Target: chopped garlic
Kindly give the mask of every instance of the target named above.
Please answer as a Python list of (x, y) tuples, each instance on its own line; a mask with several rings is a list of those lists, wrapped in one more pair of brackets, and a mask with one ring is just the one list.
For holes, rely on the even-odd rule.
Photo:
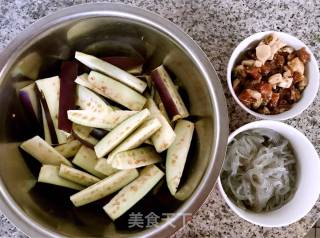
[(304, 73), (304, 65), (302, 61), (297, 57), (295, 57), (295, 58), (288, 62), (288, 65), (293, 72), (299, 72), (302, 76)]
[(290, 71), (286, 71), (283, 76), (280, 73), (272, 75), (273, 76), (269, 77), (268, 82), (274, 87), (272, 88), (276, 88), (276, 86), (284, 88), (288, 88), (292, 85), (293, 79)]
[(282, 75), (280, 73), (276, 73), (278, 74), (275, 74), (269, 77), (268, 82), (269, 83), (273, 85), (275, 85), (282, 81)]
[(271, 54), (271, 49), (269, 45), (262, 44), (257, 47), (256, 48), (256, 56), (259, 61), (263, 64), (267, 61)]
[(268, 59), (268, 60), (272, 60), (274, 56), (277, 52), (279, 50), (283, 47), (286, 46), (286, 43), (283, 42), (279, 40), (277, 40), (271, 44), (269, 44), (271, 49), (271, 53), (269, 58)]
[(258, 60), (263, 64), (268, 60), (273, 60), (274, 56), (282, 47), (286, 46), (286, 43), (282, 42), (277, 36), (274, 32), (271, 36), (272, 36), (272, 40), (270, 42), (266, 44), (265, 41), (261, 41), (256, 48), (256, 55)]
[(247, 90), (251, 97), (257, 100), (260, 100), (262, 98), (261, 93), (255, 90), (247, 89)]
[(291, 77), (287, 78), (283, 78), (281, 82), (278, 83), (278, 87), (285, 88), (290, 88), (291, 84), (292, 86), (293, 78)]

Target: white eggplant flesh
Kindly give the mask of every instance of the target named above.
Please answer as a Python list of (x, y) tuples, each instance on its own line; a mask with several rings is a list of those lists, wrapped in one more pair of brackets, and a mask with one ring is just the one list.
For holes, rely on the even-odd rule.
[(81, 147), (78, 152), (72, 161), (73, 165), (74, 164), (93, 175), (101, 179), (105, 178), (107, 176), (95, 170), (95, 167), (98, 161), (98, 159), (96, 156), (95, 152), (91, 149), (85, 146), (81, 146)]
[(84, 73), (80, 75), (76, 78), (75, 83), (77, 83), (77, 84), (86, 88), (90, 88), (88, 89), (93, 90), (91, 85), (88, 81), (88, 73)]
[(153, 144), (151, 140), (151, 138), (149, 138), (143, 142), (145, 143), (144, 144), (150, 145), (154, 145)]
[(94, 148), (97, 155), (97, 157), (102, 158), (112, 150), (118, 145), (126, 138), (138, 127), (150, 116), (150, 113), (148, 109), (145, 109), (133, 115), (126, 120), (124, 121), (107, 134), (105, 137), (96, 144)]
[(143, 69), (143, 64), (137, 66), (127, 69), (126, 68), (126, 72), (131, 74), (138, 75), (142, 73)]
[(128, 137), (111, 152), (108, 157), (108, 162), (111, 163), (113, 156), (120, 152), (136, 148), (138, 147), (145, 142), (145, 140), (151, 137), (161, 126), (161, 124), (158, 119), (154, 118), (145, 122), (139, 127)]
[(59, 176), (59, 166), (49, 165), (43, 165), (40, 170), (40, 172), (38, 178), (38, 182), (40, 182), (68, 188), (76, 190), (81, 190), (85, 188), (79, 184), (73, 182), (65, 179)]
[(44, 94), (49, 110), (52, 119), (56, 132), (57, 137), (59, 144), (62, 144), (66, 142), (68, 137), (70, 134), (65, 132), (65, 131), (58, 129), (58, 122), (59, 104), (60, 82), (60, 78), (57, 76), (55, 76), (50, 78), (42, 79), (36, 81), (36, 84), (39, 90)]
[(95, 92), (100, 93), (105, 97), (109, 98), (109, 99), (118, 103), (132, 110), (141, 110), (146, 102), (146, 98), (142, 95), (134, 90), (123, 84), (109, 77), (95, 71), (91, 71), (88, 77), (88, 81)]
[(59, 145), (53, 148), (56, 150), (56, 151), (66, 158), (70, 158), (76, 155), (76, 154), (80, 148), (82, 144), (81, 143), (81, 142), (75, 139), (71, 139), (73, 140), (68, 141), (64, 144)]
[(68, 166), (62, 165), (60, 165), (59, 174), (59, 176), (63, 178), (78, 184), (82, 185), (86, 187), (90, 186), (100, 181), (100, 179), (90, 174), (74, 168)]
[(161, 125), (161, 127), (151, 138), (153, 144), (156, 149), (157, 152), (160, 153), (168, 149), (171, 145), (175, 139), (176, 136), (174, 131), (168, 121), (162, 114), (154, 102), (150, 97), (147, 102), (147, 107), (151, 113), (152, 117), (156, 118), (160, 121)]
[(39, 136), (36, 136), (24, 142), (20, 145), (21, 148), (36, 159), (43, 164), (57, 165), (64, 164), (69, 165), (67, 166), (72, 166), (72, 164), (68, 160), (55, 150), (55, 149)]
[(77, 83), (77, 84), (93, 91), (93, 92), (98, 94), (104, 96), (104, 94), (103, 90), (100, 89), (95, 87), (88, 81), (88, 76), (90, 76), (86, 73), (85, 73), (81, 75), (80, 75), (76, 78), (75, 83)]
[(84, 138), (89, 136), (90, 134), (93, 129), (89, 127), (87, 127), (74, 123), (73, 124), (73, 128), (72, 128), (75, 133), (80, 136)]
[(80, 107), (80, 108), (84, 110), (88, 110), (94, 112), (105, 113), (113, 111), (112, 107), (108, 105), (107, 104), (101, 97), (89, 89), (83, 86), (79, 85), (78, 84), (77, 89), (76, 105)]
[(70, 199), (75, 206), (78, 207), (96, 201), (113, 193), (125, 186), (133, 180), (138, 177), (139, 173), (136, 169), (131, 169), (133, 170), (126, 170), (120, 171), (114, 174), (83, 190), (71, 196)]
[(117, 172), (119, 170), (115, 168), (109, 163), (108, 163), (107, 159), (103, 158), (99, 158), (98, 161), (95, 166), (94, 169), (99, 172), (107, 176), (109, 176)]
[(70, 110), (66, 113), (68, 113), (68, 119), (74, 123), (88, 127), (98, 128), (107, 130), (111, 130), (117, 126), (119, 124), (137, 112), (135, 111), (119, 110), (115, 111), (103, 112), (94, 112), (87, 110)]
[(76, 52), (75, 57), (78, 60), (85, 65), (93, 70), (100, 72), (114, 78), (120, 82), (141, 93), (145, 90), (147, 85), (146, 83), (127, 72), (111, 64), (96, 57), (82, 53), (83, 52)]
[(114, 168), (123, 170), (124, 169), (130, 169), (137, 168), (157, 163), (161, 162), (161, 158), (159, 154), (151, 147), (142, 147), (134, 149), (116, 153), (112, 159), (112, 167)]
[(149, 165), (140, 171), (139, 177), (120, 190), (111, 200), (110, 202), (103, 207), (104, 210), (112, 220), (116, 220), (133, 206), (141, 199), (160, 181), (164, 174), (161, 170), (154, 165)]
[(93, 129), (94, 128), (88, 127), (87, 127), (73, 123), (73, 133), (72, 131), (73, 136), (83, 144), (91, 148), (93, 148), (98, 142), (98, 140), (92, 136), (90, 134)]
[(166, 177), (167, 185), (171, 194), (175, 196), (178, 187), (180, 182), (185, 165), (187, 157), (189, 151), (194, 130), (194, 123), (190, 122), (186, 120), (179, 120), (175, 127), (176, 139), (170, 147), (167, 152), (166, 161)]

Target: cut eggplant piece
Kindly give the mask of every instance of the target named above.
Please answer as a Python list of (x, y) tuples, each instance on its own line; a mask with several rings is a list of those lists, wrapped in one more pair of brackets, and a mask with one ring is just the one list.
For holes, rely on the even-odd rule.
[(143, 169), (140, 173), (139, 177), (120, 190), (112, 199), (110, 202), (103, 207), (104, 210), (112, 220), (116, 220), (118, 218), (122, 215), (133, 206), (141, 199), (160, 181), (164, 174), (160, 169), (153, 165), (149, 165)]
[(149, 120), (145, 122), (139, 127), (128, 137), (111, 152), (108, 157), (108, 162), (112, 164), (113, 156), (115, 155), (119, 152), (120, 152), (136, 148), (138, 147), (145, 142), (145, 140), (151, 137), (161, 126), (161, 124), (158, 119), (154, 118)]
[(85, 110), (89, 110), (95, 112), (108, 112), (113, 111), (112, 107), (106, 104), (106, 102), (98, 95), (85, 87), (78, 85), (77, 88), (77, 92), (76, 105), (80, 107), (81, 109)]
[(94, 128), (87, 127), (80, 125), (74, 123), (73, 126), (72, 135), (84, 145), (88, 146), (86, 147), (94, 148), (94, 147), (98, 142), (98, 140), (92, 136), (90, 134), (93, 129)]
[(14, 77), (19, 76), (24, 76), (30, 79), (35, 80), (38, 78), (39, 71), (42, 63), (42, 60), (40, 56), (37, 52), (31, 52), (21, 59), (15, 67), (12, 72), (12, 76)]
[(40, 172), (38, 178), (38, 182), (40, 182), (55, 185), (64, 187), (76, 190), (81, 190), (85, 188), (79, 184), (73, 182), (65, 179), (59, 176), (59, 166), (49, 165), (43, 165), (40, 170)]
[(98, 161), (98, 159), (96, 156), (95, 152), (91, 149), (85, 146), (81, 146), (81, 147), (76, 155), (72, 161), (72, 163), (76, 165), (86, 171), (97, 177), (102, 179), (106, 177), (105, 175), (99, 172), (94, 169)]
[(84, 73), (80, 75), (76, 78), (75, 83), (77, 83), (77, 84), (90, 89), (92, 90), (92, 86), (91, 85), (88, 81), (88, 73)]
[(146, 98), (137, 92), (123, 84), (109, 77), (95, 71), (91, 71), (88, 77), (88, 83), (90, 83), (93, 90), (98, 93), (110, 99), (111, 100), (116, 102), (132, 110), (141, 110), (146, 102)]
[(55, 147), (54, 148), (54, 149), (66, 158), (70, 158), (76, 155), (82, 144), (81, 143), (79, 140), (73, 139), (64, 144), (59, 145)]
[(66, 61), (62, 63), (60, 73), (60, 84), (59, 103), (58, 124), (58, 128), (67, 132), (70, 133), (72, 129), (72, 123), (68, 118), (67, 111), (75, 108), (76, 85), (73, 81), (77, 78), (78, 70), (78, 63), (71, 61)]
[(50, 144), (58, 144), (58, 140), (54, 123), (50, 114), (48, 105), (47, 104), (46, 100), (42, 91), (38, 91), (38, 89), (36, 89), (41, 103), (42, 116), (44, 131), (45, 140)]
[(129, 111), (121, 110), (106, 112), (94, 112), (87, 110), (69, 110), (68, 112), (68, 116), (69, 120), (80, 125), (108, 130), (112, 130), (114, 128), (119, 124), (134, 114), (138, 112), (134, 111)]
[(166, 111), (165, 108), (164, 104), (163, 104), (161, 101), (158, 105), (159, 110), (161, 113), (165, 118), (171, 126), (173, 126), (173, 122), (170, 120), (169, 116)]
[(75, 206), (78, 207), (96, 201), (113, 193), (125, 186), (133, 180), (138, 177), (139, 173), (136, 169), (131, 169), (133, 170), (126, 170), (120, 171), (108, 177), (89, 187), (71, 196), (70, 199)]
[(160, 160), (162, 160), (159, 154), (151, 147), (142, 147), (140, 148), (134, 149), (121, 152), (115, 154), (112, 160), (112, 167), (118, 169), (130, 169), (137, 168), (157, 163), (162, 161)]
[(111, 167), (113, 166), (109, 163), (108, 163), (107, 159), (103, 158), (99, 158), (98, 161), (95, 166), (94, 169), (99, 172), (107, 176), (109, 176), (117, 172), (118, 170), (118, 169)]
[[(153, 86), (152, 80), (150, 75), (140, 75), (136, 77), (138, 77), (138, 78), (146, 82), (147, 84), (147, 86), (150, 92), (151, 90), (152, 92)], [(145, 93), (148, 91), (143, 92)]]
[(167, 185), (171, 194), (174, 196), (176, 194), (184, 168), (190, 147), (194, 129), (194, 123), (184, 120), (179, 120), (177, 123), (175, 128), (176, 138), (172, 145), (170, 147), (167, 152), (166, 161), (166, 177)]
[[(53, 77), (39, 80), (36, 81), (36, 84), (40, 92), (43, 92), (46, 101), (48, 106), (49, 112), (51, 116), (56, 132), (59, 144), (62, 144), (66, 142), (68, 137), (70, 134), (62, 130), (58, 129), (58, 120), (59, 104), (60, 82), (60, 80), (58, 76)], [(46, 108), (43, 109), (46, 110)]]
[(124, 84), (141, 93), (144, 91), (147, 85), (146, 83), (130, 74), (123, 70), (107, 62), (93, 56), (85, 54), (80, 52), (76, 52), (75, 57), (78, 60), (93, 70), (98, 71), (107, 75), (114, 78), (120, 82)]
[(86, 146), (92, 149), (94, 148), (94, 147), (98, 142), (98, 140), (90, 135), (86, 137), (82, 137), (73, 131), (72, 134), (75, 138), (81, 142), (81, 144)]
[(188, 111), (174, 84), (171, 79), (169, 75), (166, 71), (163, 65), (162, 65), (152, 71), (151, 76), (152, 79), (156, 89), (157, 90), (164, 105), (166, 109), (166, 111), (169, 115), (172, 121), (175, 121), (179, 119), (188, 117), (189, 115)]
[(156, 118), (160, 121), (161, 125), (161, 127), (151, 138), (152, 142), (155, 147), (157, 152), (160, 153), (168, 149), (175, 139), (176, 136), (175, 133), (165, 117), (162, 114), (157, 107), (154, 101), (150, 98), (147, 101), (147, 105), (146, 105), (150, 112), (152, 116), (152, 117)]
[(101, 57), (102, 60), (107, 62), (113, 65), (122, 69), (122, 70), (126, 70), (134, 68), (138, 66), (143, 65), (144, 61), (141, 57), (135, 57), (117, 56), (110, 56), (108, 57)]
[[(44, 138), (47, 143), (51, 145), (53, 144), (51, 138), (50, 131), (47, 120), (46, 119), (45, 111), (44, 110), (42, 105), (41, 104), (42, 118), (43, 126), (43, 130)], [(55, 136), (55, 131), (53, 126), (53, 131)], [(57, 144), (57, 140), (56, 138), (56, 142)]]
[(149, 138), (143, 142), (145, 143), (144, 144), (150, 145), (154, 145), (153, 144), (150, 138)]
[(27, 86), (26, 86), (19, 90), (19, 97), (21, 102), (25, 109), (30, 115), (33, 119), (40, 120), (41, 117), (39, 109), (39, 101), (37, 98), (36, 92), (35, 89), (35, 84), (33, 83)]
[[(83, 74), (77, 77), (76, 81), (75, 79), (75, 83), (76, 83), (80, 86), (82, 86), (93, 91), (95, 93), (100, 94), (96, 96), (99, 96), (100, 95), (104, 96), (104, 91), (98, 88), (93, 85), (88, 81), (88, 76), (90, 76), (86, 73)], [(113, 109), (112, 105), (111, 107), (110, 105), (111, 109)]]
[(101, 180), (92, 175), (77, 169), (64, 165), (60, 165), (59, 174), (59, 176), (63, 178), (78, 184), (82, 185), (86, 187), (90, 186), (100, 181)]
[(73, 128), (72, 126), (73, 132), (75, 132), (79, 137), (84, 138), (88, 137), (93, 129), (93, 128), (88, 127), (76, 124), (77, 123), (73, 123)]
[(14, 82), (12, 86), (13, 86), (13, 87), (16, 91), (18, 94), (20, 90), (24, 88), (33, 84), (34, 84), (34, 81), (29, 79), (30, 78), (22, 77), (21, 78), (19, 77), (18, 81)]
[(138, 75), (142, 73), (143, 69), (143, 65), (142, 64), (128, 69), (126, 71), (131, 74), (136, 75)]
[(100, 141), (98, 143), (94, 148), (97, 155), (97, 157), (101, 158), (107, 154), (119, 144), (127, 137), (149, 117), (150, 113), (148, 109), (145, 109), (135, 114), (124, 121), (116, 127), (110, 132)]
[(69, 166), (73, 165), (64, 157), (60, 154), (50, 145), (40, 137), (36, 136), (24, 142), (20, 145), (21, 148), (36, 159), (43, 164), (60, 165), (61, 163), (65, 164)]

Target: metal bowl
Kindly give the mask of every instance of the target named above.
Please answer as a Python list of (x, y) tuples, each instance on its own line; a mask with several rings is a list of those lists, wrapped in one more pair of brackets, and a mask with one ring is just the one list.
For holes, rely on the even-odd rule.
[[(216, 72), (205, 55), (192, 39), (170, 22), (152, 13), (130, 6), (114, 4), (90, 4), (71, 7), (39, 20), (18, 36), (2, 53), (0, 59), (0, 100), (1, 104), (0, 123), (0, 165), (1, 182), (0, 207), (4, 214), (25, 233), (31, 237), (130, 237), (134, 236), (145, 237), (149, 236), (166, 237), (183, 226), (184, 214), (194, 213), (202, 204), (212, 189), (218, 177), (225, 153), (228, 133), (228, 116), (224, 94)], [(196, 138), (180, 190), (180, 196), (187, 199), (182, 202), (172, 202), (165, 196), (159, 199), (152, 196), (143, 200), (139, 206), (143, 209), (150, 207), (148, 211), (159, 210), (172, 214), (171, 218), (161, 222), (158, 226), (146, 229), (129, 229), (120, 222), (113, 222), (99, 209), (90, 206), (78, 209), (72, 207), (65, 191), (36, 184), (36, 169), (31, 158), (22, 157), (18, 147), (20, 142), (34, 135), (18, 100), (16, 90), (23, 81), (17, 72), (21, 72), (21, 64), (28, 67), (22, 72), (31, 72), (32, 77), (36, 77), (39, 69), (39, 77), (47, 77), (56, 74), (59, 61), (72, 58), (75, 50), (79, 50), (97, 54), (136, 54), (144, 56), (147, 60), (149, 69), (164, 63), (172, 74), (176, 76), (185, 89), (191, 114), (196, 122)], [(34, 59), (26, 64), (26, 59)]]

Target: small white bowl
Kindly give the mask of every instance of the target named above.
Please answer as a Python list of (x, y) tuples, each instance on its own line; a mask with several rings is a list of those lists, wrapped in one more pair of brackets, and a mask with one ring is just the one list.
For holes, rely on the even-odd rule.
[[(319, 87), (319, 68), (316, 60), (310, 49), (301, 41), (295, 37), (287, 33), (271, 31), (263, 32), (256, 33), (250, 36), (244, 40), (236, 47), (231, 56), (228, 63), (227, 72), (227, 81), (229, 89), (232, 95), (235, 100), (243, 109), (257, 118), (275, 120), (284, 120), (295, 117), (300, 114), (310, 105), (311, 105), (317, 94)], [(305, 74), (308, 80), (308, 84), (304, 90), (301, 99), (296, 103), (287, 111), (274, 115), (266, 115), (258, 113), (250, 109), (243, 104), (235, 93), (232, 86), (232, 80), (231, 76), (232, 70), (237, 62), (239, 55), (249, 49), (253, 47), (265, 37), (271, 34), (276, 33), (279, 38), (293, 48), (298, 49), (305, 47), (307, 52), (311, 55), (310, 61), (305, 68)]]
[(256, 128), (266, 128), (271, 129), (279, 133), (284, 137), (289, 140), (294, 151), (297, 161), (297, 181), (296, 183), (297, 189), (293, 197), (283, 206), (273, 211), (261, 213), (256, 213), (239, 208), (233, 201), (229, 199), (222, 186), (220, 176), (218, 180), (218, 186), (223, 198), (232, 210), (240, 217), (254, 224), (266, 227), (277, 227), (286, 226), (299, 220), (302, 218), (312, 209), (319, 197), (320, 191), (320, 187), (319, 183), (320, 179), (320, 162), (319, 157), (312, 143), (298, 130), (286, 124), (277, 121), (261, 120), (244, 125), (231, 134), (228, 139), (229, 144), (235, 136), (244, 131)]

